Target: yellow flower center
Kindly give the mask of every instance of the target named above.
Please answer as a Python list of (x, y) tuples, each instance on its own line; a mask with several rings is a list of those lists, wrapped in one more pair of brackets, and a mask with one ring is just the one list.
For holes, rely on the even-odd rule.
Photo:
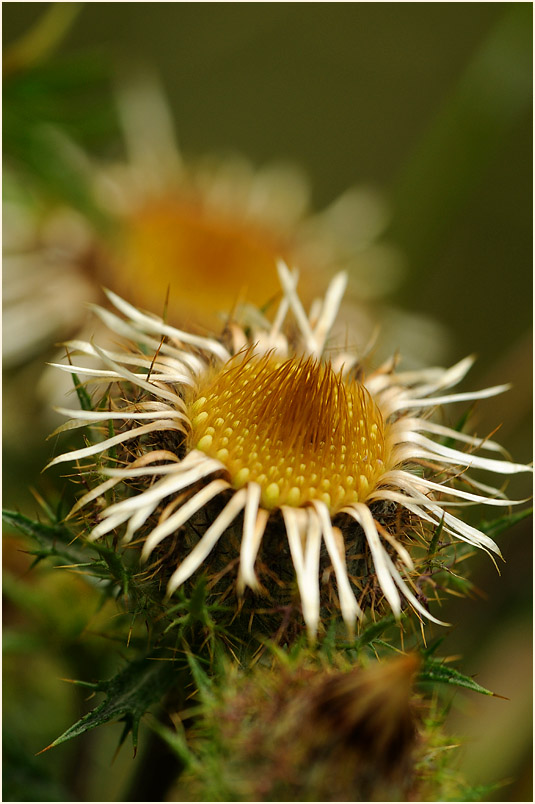
[(262, 505), (269, 510), (285, 505), (298, 507), (317, 499), (325, 502), (332, 514), (345, 505), (366, 499), (385, 470), (387, 446), (384, 423), (380, 412), (367, 390), (358, 381), (345, 379), (328, 365), (311, 358), (277, 361), (270, 355), (258, 358), (250, 352), (235, 357), (204, 387), (190, 406), (192, 426), (191, 445), (224, 464), (236, 489), (254, 481), (260, 485)]

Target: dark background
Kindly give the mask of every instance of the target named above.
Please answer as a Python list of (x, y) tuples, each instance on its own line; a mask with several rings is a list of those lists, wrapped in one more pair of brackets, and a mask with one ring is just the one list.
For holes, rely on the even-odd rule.
[[(61, 48), (62, 53), (90, 50), (119, 65), (139, 60), (158, 72), (171, 102), (182, 149), (188, 156), (223, 150), (240, 152), (259, 165), (281, 157), (299, 163), (310, 175), (316, 207), (322, 207), (351, 185), (370, 184), (384, 191), (392, 216), (387, 238), (401, 248), (407, 261), (407, 277), (393, 300), (397, 305), (436, 317), (450, 331), (450, 362), (475, 352), (479, 358), (467, 387), (513, 382), (512, 392), (481, 405), (481, 430), (504, 423), (499, 438), (519, 461), (531, 461), (532, 162), (531, 3), (88, 3)], [(463, 654), (462, 669), (510, 701), (464, 696), (451, 717), (450, 729), (466, 738), (462, 770), (473, 783), (513, 778), (517, 779), (494, 794), (496, 800), (529, 800), (531, 755), (531, 527), (522, 523), (499, 540), (506, 560), (500, 577), (484, 555), (472, 560), (473, 579), (489, 599), (455, 601), (445, 619), (458, 624), (445, 642), (447, 652)], [(3, 3), (4, 41), (9, 43), (39, 17), (46, 3)], [(519, 493), (530, 494), (526, 483)]]

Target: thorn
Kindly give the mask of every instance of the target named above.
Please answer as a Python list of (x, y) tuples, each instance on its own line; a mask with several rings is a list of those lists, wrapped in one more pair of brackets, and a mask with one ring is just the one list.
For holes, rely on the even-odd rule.
[(44, 753), (54, 747), (55, 743), (56, 742), (53, 742), (45, 748), (35, 754), (34, 756), (38, 756)]

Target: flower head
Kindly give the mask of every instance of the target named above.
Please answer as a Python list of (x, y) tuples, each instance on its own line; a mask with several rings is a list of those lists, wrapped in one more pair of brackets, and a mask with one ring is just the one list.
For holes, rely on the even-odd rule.
[[(219, 496), (226, 502), (189, 553), (172, 572), (166, 589), (170, 595), (199, 569), (232, 523), (243, 513), (237, 589), (258, 588), (255, 563), (269, 518), (282, 514), (308, 632), (315, 636), (320, 618), (320, 559), (323, 545), (335, 577), (341, 612), (350, 630), (362, 612), (337, 517), (345, 516), (357, 524), (364, 536), (377, 583), (394, 613), (400, 615), (403, 597), (419, 614), (438, 622), (421, 603), (409, 579), (414, 564), (402, 540), (383, 526), (376, 512), (377, 503), (393, 504), (433, 530), (440, 526), (450, 537), (500, 555), (494, 540), (446, 510), (453, 504), (482, 503), (499, 507), (511, 504), (502, 492), (468, 476), (466, 468), (481, 469), (505, 475), (531, 470), (528, 466), (466, 452), (440, 443), (440, 438), (501, 453), (498, 443), (457, 432), (430, 419), (429, 410), (458, 401), (481, 399), (505, 391), (506, 385), (458, 395), (446, 392), (465, 376), (473, 361), (469, 357), (451, 368), (396, 373), (394, 360), (365, 377), (356, 354), (341, 351), (326, 359), (326, 345), (346, 285), (343, 273), (334, 278), (324, 298), (307, 316), (296, 292), (296, 277), (280, 262), (279, 273), (284, 295), (272, 323), (229, 324), (223, 339), (211, 339), (178, 330), (128, 304), (111, 292), (107, 296), (124, 317), (97, 307), (97, 314), (113, 331), (139, 346), (118, 352), (75, 340), (68, 349), (100, 360), (99, 368), (60, 364), (62, 370), (121, 385), (108, 410), (68, 411), (74, 418), (65, 428), (96, 422), (120, 423), (118, 434), (55, 458), (50, 465), (104, 454), (119, 445), (127, 446), (122, 466), (100, 468), (106, 479), (78, 500), (74, 510), (80, 509), (120, 483), (144, 482), (135, 492), (104, 507), (88, 538), (95, 539), (124, 528), (123, 540), (128, 543), (138, 531), (144, 540), (142, 559), (147, 559), (166, 538), (178, 534), (194, 515)], [(294, 326), (285, 325), (291, 310)]]
[[(255, 801), (334, 801), (407, 800), (407, 793), (418, 784), (417, 762), (421, 761), (427, 747), (421, 724), (424, 708), (413, 691), (414, 678), (419, 668), (417, 655), (406, 654), (387, 661), (374, 661), (364, 667), (318, 668), (307, 664), (260, 666), (245, 674), (235, 670), (228, 673), (220, 694), (201, 704), (204, 716), (202, 725), (189, 734), (196, 756), (210, 754), (211, 768), (217, 768), (216, 773), (206, 774), (203, 761), (181, 777), (174, 794), (177, 799), (218, 800), (223, 783), (228, 798)], [(221, 748), (214, 756), (214, 744)]]

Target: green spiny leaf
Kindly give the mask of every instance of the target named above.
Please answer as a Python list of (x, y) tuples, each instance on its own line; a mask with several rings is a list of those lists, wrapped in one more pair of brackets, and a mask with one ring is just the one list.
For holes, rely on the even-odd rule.
[(33, 538), (39, 545), (41, 549), (38, 554), (38, 558), (57, 557), (71, 564), (77, 564), (86, 563), (88, 558), (87, 554), (76, 540), (75, 535), (63, 525), (47, 525), (34, 521), (22, 514), (10, 511), (3, 511), (2, 516), (4, 523)]
[(445, 664), (443, 659), (435, 659), (428, 655), (418, 678), (419, 682), (426, 682), (434, 684), (446, 684), (465, 688), (489, 696), (498, 697), (502, 697), (478, 684), (472, 678), (461, 673), (456, 669)]
[(427, 657), (431, 657), (435, 653), (438, 648), (445, 640), (445, 636), (440, 636), (434, 640), (426, 647), (421, 650), (422, 656)]
[(219, 612), (228, 611), (228, 608), (217, 603), (208, 603), (206, 591), (206, 578), (202, 575), (195, 585), (190, 596), (186, 596), (182, 589), (178, 591), (179, 602), (167, 610), (167, 615), (172, 617), (176, 613), (180, 614), (168, 624), (165, 630), (167, 632), (177, 628), (181, 632), (188, 628), (196, 628), (198, 624), (207, 629), (212, 637), (216, 631), (221, 631), (221, 628), (217, 627), (211, 612)]
[(123, 594), (128, 594), (131, 580), (131, 575), (125, 566), (122, 560), (121, 554), (101, 544), (93, 543), (91, 546), (103, 559), (111, 577), (121, 585)]
[(135, 751), (137, 747), (138, 730), (141, 718), (151, 706), (163, 698), (177, 679), (177, 669), (173, 662), (152, 660), (148, 658), (133, 661), (111, 679), (97, 683), (96, 689), (106, 695), (103, 702), (68, 729), (40, 753), (44, 752), (107, 722), (118, 720), (125, 721), (125, 729), (121, 738), (121, 743), (130, 731)]
[(356, 643), (357, 647), (360, 648), (365, 647), (382, 635), (387, 628), (398, 622), (398, 621), (394, 615), (389, 615), (376, 622), (372, 623), (364, 629), (364, 630), (358, 637)]
[(44, 559), (52, 559), (56, 567), (59, 562), (73, 568), (82, 569), (89, 574), (105, 580), (120, 584), (124, 593), (128, 593), (131, 583), (131, 574), (123, 563), (121, 555), (115, 551), (103, 545), (95, 543), (86, 544), (62, 524), (47, 525), (33, 520), (17, 512), (3, 511), (2, 515), (4, 523), (18, 530), (34, 539), (39, 546), (39, 550), (29, 550), (30, 554), (36, 557), (35, 564)]

